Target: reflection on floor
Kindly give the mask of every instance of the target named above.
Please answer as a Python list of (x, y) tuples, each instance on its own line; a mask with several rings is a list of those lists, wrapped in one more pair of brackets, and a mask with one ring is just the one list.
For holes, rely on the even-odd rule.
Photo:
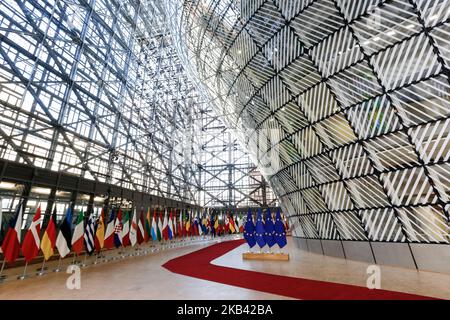
[[(68, 290), (65, 283), (69, 276), (64, 271), (27, 279), (10, 281), (0, 284), (0, 299), (287, 299), (284, 297), (192, 278), (172, 273), (160, 266), (169, 260), (207, 246), (207, 244), (197, 244), (192, 246), (169, 249), (113, 262), (104, 263), (81, 269), (81, 290)], [(283, 275), (365, 286), (367, 277), (366, 271), (368, 264), (337, 259), (296, 250), (290, 242), (286, 250), (292, 255), (290, 262), (274, 261), (242, 261), (241, 253), (248, 249), (243, 245), (215, 260), (214, 264)], [(392, 290), (450, 299), (450, 275), (388, 267), (382, 267), (382, 289)]]

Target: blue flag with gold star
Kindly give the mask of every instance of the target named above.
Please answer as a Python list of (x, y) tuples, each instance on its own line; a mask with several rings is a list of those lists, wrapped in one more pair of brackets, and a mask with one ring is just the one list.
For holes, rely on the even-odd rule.
[(279, 207), (276, 215), (275, 228), (275, 240), (279, 247), (282, 248), (287, 244), (285, 229), (283, 222), (281, 218), (280, 210)]
[(265, 240), (265, 231), (264, 224), (262, 218), (262, 212), (260, 207), (258, 210), (256, 223), (255, 238), (257, 243), (260, 248), (264, 247), (266, 243)]
[(249, 208), (246, 221), (244, 228), (244, 238), (247, 242), (250, 248), (251, 248), (256, 245), (255, 236), (255, 227), (253, 223), (251, 208), (250, 210)]
[(271, 247), (276, 244), (275, 238), (274, 237), (275, 233), (274, 224), (272, 219), (272, 215), (269, 207), (266, 213), (265, 226), (265, 241), (268, 246)]

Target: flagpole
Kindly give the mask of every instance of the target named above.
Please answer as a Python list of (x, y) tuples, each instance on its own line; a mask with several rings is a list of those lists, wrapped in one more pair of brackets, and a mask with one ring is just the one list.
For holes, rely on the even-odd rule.
[(84, 260), (81, 266), (84, 267), (88, 266), (86, 264), (87, 256), (87, 252), (85, 252)]
[(144, 255), (148, 254), (147, 246), (144, 246)]
[(45, 257), (44, 257), (42, 265), (40, 270), (37, 274), (38, 276), (42, 276), (44, 273), (45, 261), (46, 263)]
[(1, 282), (7, 277), (1, 274), (3, 274), (3, 273), (6, 262), (6, 261), (4, 258), (1, 269), (0, 270), (0, 282)]
[(17, 278), (20, 280), (24, 280), (26, 278), (26, 274), (28, 263), (27, 261), (26, 261), (23, 273), (22, 275)]
[(60, 255), (59, 258), (58, 265), (56, 269), (54, 269), (54, 272), (60, 272), (61, 268), (60, 270), (61, 265), (61, 261), (62, 259)]

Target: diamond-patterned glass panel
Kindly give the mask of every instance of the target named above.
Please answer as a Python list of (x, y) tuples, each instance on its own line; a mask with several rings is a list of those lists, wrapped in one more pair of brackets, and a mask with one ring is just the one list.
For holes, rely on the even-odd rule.
[[(224, 0), (242, 9), (242, 31), (250, 34), (251, 40), (243, 36), (228, 48), (225, 39), (215, 34), (207, 22), (196, 21), (190, 14), (181, 23), (181, 28), (202, 30), (204, 39), (232, 52), (245, 51), (245, 40), (253, 57), (241, 70), (235, 70), (237, 77), (244, 74), (253, 85), (256, 93), (248, 98), (248, 85), (236, 86), (236, 94), (244, 97), (233, 100), (244, 104), (235, 108), (242, 116), (251, 116), (258, 127), (273, 128), (273, 134), (278, 138), (283, 131), (283, 138), (278, 145), (280, 160), (268, 176), (287, 213), (299, 223), (297, 236), (311, 238), (405, 242), (425, 242), (448, 243), (448, 233), (450, 202), (450, 20), (450, 0), (333, 0), (296, 0), (250, 1)], [(188, 56), (197, 76), (209, 86), (217, 79), (219, 70), (202, 57), (206, 53), (197, 41), (186, 43)], [(191, 12), (214, 14), (217, 1), (208, 1), (206, 6), (194, 5)], [(228, 98), (216, 90), (210, 96), (220, 106)], [(264, 17), (273, 17), (272, 26), (262, 23)], [(238, 127), (243, 131), (253, 131), (246, 127)], [(235, 27), (227, 26), (232, 34)], [(260, 48), (255, 54), (255, 44)]]

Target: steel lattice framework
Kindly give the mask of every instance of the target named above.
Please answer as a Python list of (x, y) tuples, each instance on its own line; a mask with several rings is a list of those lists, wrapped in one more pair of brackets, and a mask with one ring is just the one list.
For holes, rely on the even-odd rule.
[(201, 80), (196, 85), (215, 100), (216, 112), (223, 114), (227, 126), (239, 132), (241, 142), (253, 151), (252, 155), (259, 160), (276, 148), (279, 155), (278, 162), (264, 173), (290, 217), (296, 236), (311, 239), (360, 240), (400, 242), (449, 243), (450, 175), (450, 83), (450, 1), (446, 0), (257, 0), (253, 1), (225, 0), (169, 1), (166, 6), (171, 16), (172, 28), (177, 31), (178, 50), (190, 65), (190, 73)]
[(234, 135), (223, 123), (221, 115), (217, 115), (211, 108), (203, 110), (200, 123), (201, 127), (196, 131), (198, 134), (199, 151), (200, 158), (198, 162), (200, 184), (204, 190), (200, 192), (200, 203), (209, 207), (228, 207), (226, 208), (246, 207), (277, 206), (277, 201), (275, 195), (263, 178), (261, 173), (248, 154), (241, 146)]
[[(119, 0), (5, 0), (0, 4), (0, 158), (25, 163), (29, 165), (72, 174), (85, 178), (164, 197), (199, 204), (225, 206), (261, 203), (257, 195), (261, 188), (256, 182), (262, 184), (261, 175), (250, 178), (255, 169), (240, 147), (232, 142), (218, 116), (211, 114), (209, 106), (187, 77), (172, 41), (159, 1)], [(233, 152), (216, 152), (214, 145), (218, 142), (227, 150), (232, 148)], [(225, 179), (220, 175), (224, 167), (232, 175)], [(236, 191), (235, 182), (245, 191)], [(217, 132), (212, 126), (223, 126)]]

